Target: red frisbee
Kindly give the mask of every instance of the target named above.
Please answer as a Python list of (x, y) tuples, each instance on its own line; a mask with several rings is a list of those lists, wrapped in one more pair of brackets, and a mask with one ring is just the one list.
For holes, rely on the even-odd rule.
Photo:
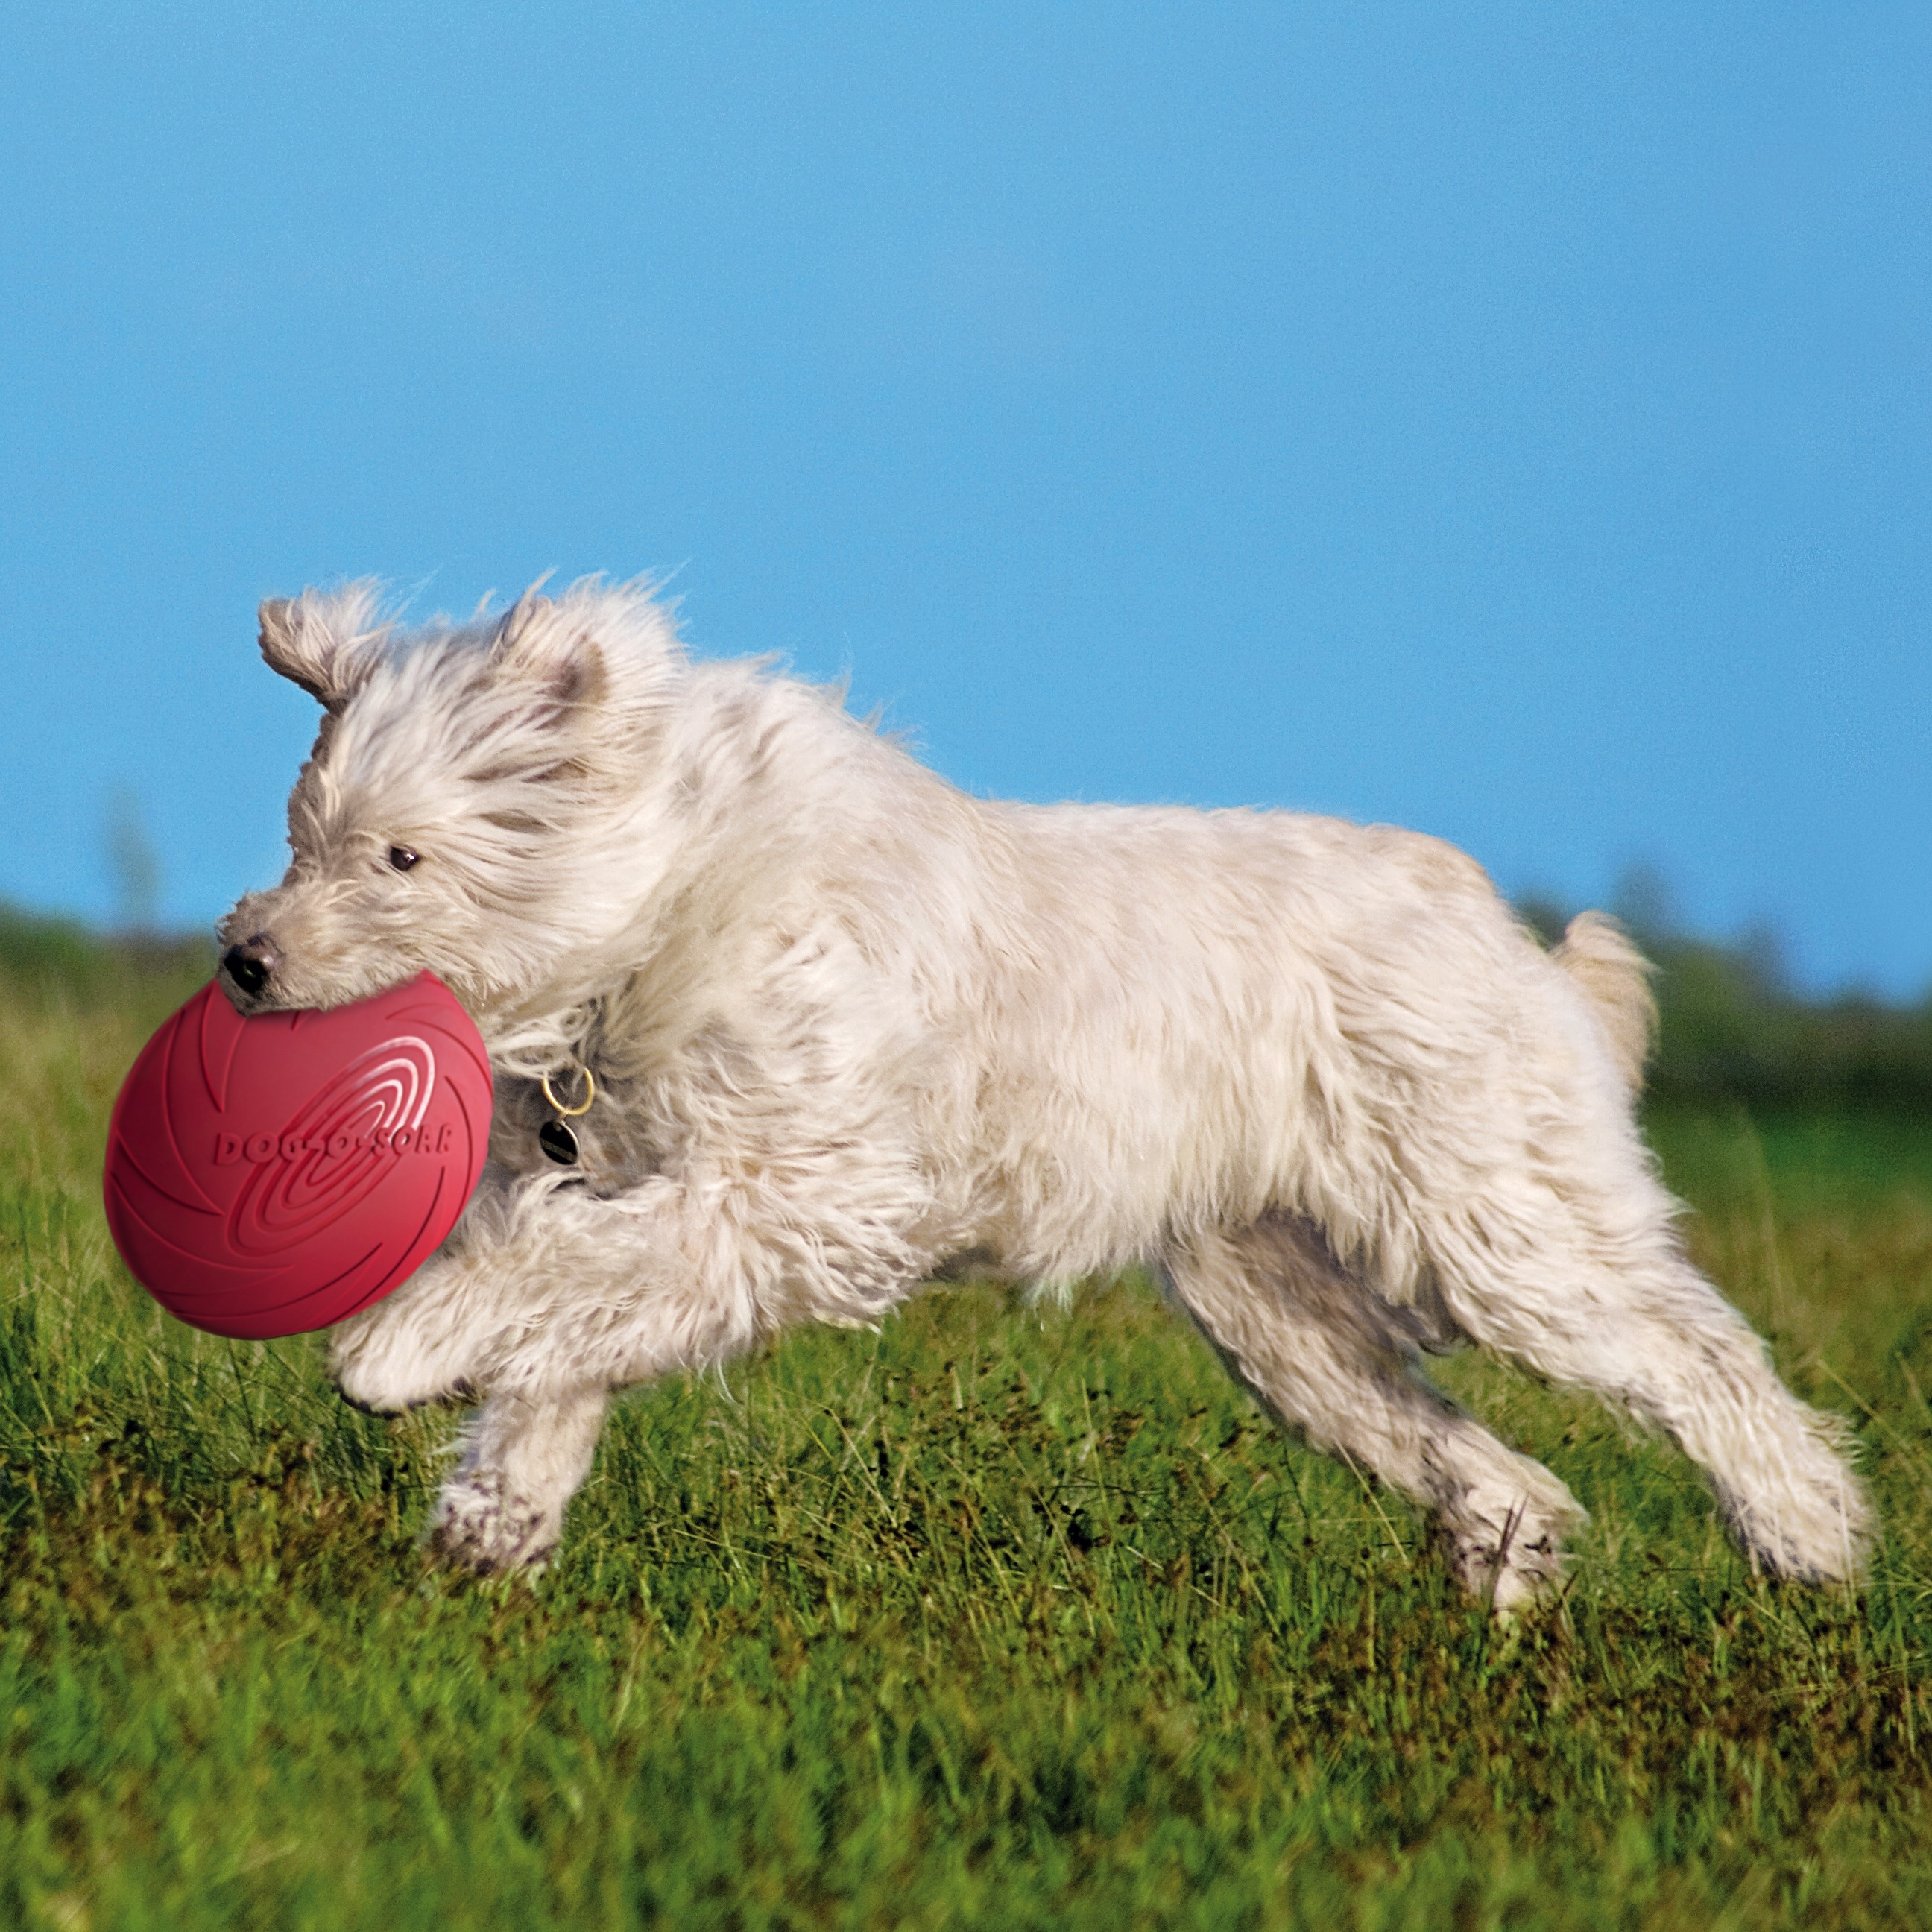
[(290, 1335), (342, 1321), (400, 1285), (449, 1233), (476, 1186), (486, 1156), (493, 1080), (482, 1036), (452, 993), (428, 973), (374, 998), (334, 1010), (238, 1016), (215, 983), (195, 995), (157, 1032), (134, 1064), (118, 1098), (110, 1126), (104, 1181), (109, 1229), (130, 1270), (164, 1307), (186, 1322), (215, 1334), (249, 1340)]

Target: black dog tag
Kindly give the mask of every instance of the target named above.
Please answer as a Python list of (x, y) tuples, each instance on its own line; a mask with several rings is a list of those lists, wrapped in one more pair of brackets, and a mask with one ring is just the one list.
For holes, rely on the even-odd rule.
[(538, 1131), (538, 1140), (546, 1155), (554, 1162), (565, 1166), (577, 1163), (580, 1152), (577, 1136), (566, 1122), (560, 1119), (554, 1119), (543, 1124)]

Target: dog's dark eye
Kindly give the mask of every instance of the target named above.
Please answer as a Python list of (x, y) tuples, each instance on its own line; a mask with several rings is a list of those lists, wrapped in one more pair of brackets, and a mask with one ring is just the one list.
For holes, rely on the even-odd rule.
[(408, 872), (418, 862), (419, 854), (413, 850), (405, 846), (398, 845), (389, 848), (387, 856), (390, 866), (399, 872)]

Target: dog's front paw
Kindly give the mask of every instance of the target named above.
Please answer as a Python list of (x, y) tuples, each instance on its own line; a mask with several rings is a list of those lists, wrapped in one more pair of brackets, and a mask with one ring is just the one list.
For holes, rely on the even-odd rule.
[(559, 1525), (550, 1511), (508, 1491), (494, 1472), (477, 1471), (459, 1474), (446, 1485), (438, 1500), (429, 1540), (430, 1548), (445, 1561), (483, 1576), (542, 1564), (556, 1546)]
[(409, 1311), (380, 1304), (338, 1326), (332, 1340), (328, 1371), (339, 1392), (353, 1407), (376, 1415), (396, 1414), (439, 1400), (467, 1396), (472, 1392), (466, 1364), (445, 1336), (436, 1335), (427, 1322), (409, 1319)]

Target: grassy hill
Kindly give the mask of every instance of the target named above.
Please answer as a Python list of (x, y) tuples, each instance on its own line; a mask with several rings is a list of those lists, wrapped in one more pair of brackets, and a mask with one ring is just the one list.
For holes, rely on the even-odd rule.
[(327, 1388), (315, 1340), (231, 1345), (174, 1324), (126, 1279), (107, 1242), (98, 1199), (106, 1108), (146, 1032), (206, 974), (206, 953), (118, 947), (15, 921), (0, 938), (0, 1924), (78, 1932), (149, 1928), (802, 1927), (1910, 1927), (1932, 1919), (1932, 1138), (1910, 1111), (1798, 1106), (1789, 1084), (1755, 1114), (1724, 1084), (1667, 1085), (1651, 1126), (1700, 1258), (1760, 1327), (1792, 1384), (1858, 1430), (1886, 1540), (1862, 1594), (1819, 1594), (1755, 1579), (1719, 1532), (1694, 1472), (1595, 1406), (1468, 1358), (1445, 1376), (1507, 1438), (1548, 1462), (1594, 1511), (1564, 1600), (1506, 1635), (1460, 1600), (1405, 1508), (1270, 1430), (1142, 1281), (1089, 1284), (1068, 1312), (1028, 1309), (977, 1286), (932, 1293), (874, 1334), (802, 1333), (716, 1379), (672, 1382), (622, 1406), (550, 1572), (484, 1585), (426, 1567), (416, 1534), (457, 1418), (442, 1409), (386, 1424), (350, 1412)]

